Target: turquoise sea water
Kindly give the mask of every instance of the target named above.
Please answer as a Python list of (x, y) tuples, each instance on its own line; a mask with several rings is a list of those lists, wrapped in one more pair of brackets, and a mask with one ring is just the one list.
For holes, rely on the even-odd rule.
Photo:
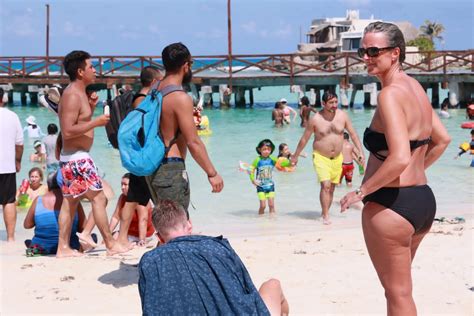
[[(256, 104), (253, 109), (232, 109), (228, 110), (210, 109), (204, 111), (211, 121), (212, 136), (202, 138), (207, 147), (210, 156), (217, 169), (224, 179), (225, 189), (219, 194), (212, 194), (206, 175), (197, 165), (192, 158), (188, 155), (187, 164), (191, 186), (191, 200), (196, 209), (189, 209), (197, 232), (242, 236), (338, 228), (359, 225), (360, 211), (354, 209), (341, 215), (338, 203), (333, 203), (330, 213), (334, 224), (330, 227), (325, 227), (315, 220), (320, 217), (319, 188), (310, 158), (301, 158), (297, 170), (293, 173), (274, 173), (276, 188), (276, 203), (277, 217), (257, 217), (258, 201), (254, 186), (250, 182), (247, 175), (238, 171), (238, 160), (250, 162), (257, 156), (255, 148), (260, 139), (269, 138), (277, 145), (285, 141), (293, 151), (303, 131), (299, 126), (299, 118), (292, 125), (277, 129), (273, 127), (271, 119), (271, 104)], [(458, 160), (452, 160), (458, 151), (459, 144), (470, 140), (469, 130), (463, 130), (459, 126), (465, 119), (463, 110), (451, 110), (452, 118), (443, 120), (453, 140), (446, 152), (436, 164), (428, 170), (429, 183), (436, 195), (438, 204), (438, 216), (471, 216), (473, 209), (473, 200), (474, 168), (469, 167), (471, 158), (467, 153)], [(125, 170), (121, 165), (118, 151), (108, 145), (104, 128), (97, 128), (91, 154), (97, 164), (106, 174), (105, 178), (115, 190), (115, 199), (109, 203), (107, 210), (110, 217), (120, 191), (120, 179)], [(12, 106), (11, 109), (18, 114), (24, 126), (27, 115), (34, 115), (43, 131), (50, 122), (58, 123), (57, 117), (45, 108), (33, 106)], [(374, 110), (347, 110), (359, 135), (362, 136), (363, 131), (371, 120)], [(25, 149), (21, 171), (17, 177), (17, 183), (27, 176), (27, 172), (33, 165), (28, 160), (32, 147), (33, 140), (28, 139), (25, 134)], [(348, 190), (344, 185), (336, 189), (334, 201), (338, 201)], [(19, 214), (17, 229), (20, 236), (25, 233), (22, 228), (24, 212)], [(357, 173), (354, 177), (354, 187), (358, 186), (362, 178)], [(5, 233), (4, 224), (1, 220), (0, 229), (3, 240)], [(307, 154), (311, 153), (310, 141), (305, 150)], [(102, 112), (98, 107), (96, 114)]]

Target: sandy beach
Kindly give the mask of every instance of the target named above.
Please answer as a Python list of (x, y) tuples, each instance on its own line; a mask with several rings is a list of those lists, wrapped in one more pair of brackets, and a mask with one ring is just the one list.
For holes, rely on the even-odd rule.
[[(281, 280), (293, 315), (381, 315), (385, 313), (385, 301), (382, 290), (367, 253), (360, 227), (323, 227), (319, 222), (315, 222), (315, 231), (246, 238), (227, 236), (231, 243), (246, 265), (257, 287), (268, 278), (274, 277)], [(137, 248), (124, 255), (107, 257), (103, 246), (80, 258), (58, 260), (54, 257), (26, 257), (23, 242), (19, 240), (13, 244), (1, 243), (1, 315), (65, 314), (70, 315), (111, 315), (116, 314), (139, 315), (141, 311), (137, 282), (138, 278), (137, 265), (142, 254), (151, 249)], [(473, 315), (474, 292), (473, 271), (473, 218), (468, 218), (466, 222), (458, 224), (436, 223), (420, 248), (413, 264), (414, 296), (420, 315)]]

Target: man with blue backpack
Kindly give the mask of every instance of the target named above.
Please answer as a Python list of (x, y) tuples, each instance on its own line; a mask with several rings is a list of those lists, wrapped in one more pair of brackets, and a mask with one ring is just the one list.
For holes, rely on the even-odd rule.
[(129, 113), (120, 125), (118, 136), (118, 143), (123, 166), (132, 173), (139, 176), (146, 176), (152, 199), (155, 204), (162, 200), (172, 200), (181, 205), (187, 212), (190, 200), (190, 190), (188, 176), (185, 167), (185, 160), (188, 149), (197, 163), (206, 173), (213, 192), (218, 193), (223, 189), (223, 181), (210, 160), (205, 146), (199, 137), (193, 119), (193, 102), (191, 97), (183, 90), (182, 85), (190, 82), (192, 78), (192, 59), (189, 50), (181, 43), (176, 43), (166, 46), (162, 53), (163, 64), (166, 72), (164, 79), (155, 85), (136, 109)]

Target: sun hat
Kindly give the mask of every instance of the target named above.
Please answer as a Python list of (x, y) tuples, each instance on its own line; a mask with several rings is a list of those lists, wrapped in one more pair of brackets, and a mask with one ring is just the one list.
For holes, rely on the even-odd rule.
[(260, 148), (263, 146), (269, 146), (271, 149), (271, 153), (273, 153), (275, 149), (275, 146), (273, 142), (269, 139), (265, 139), (261, 141), (260, 141), (257, 147), (256, 148), (257, 153), (260, 154)]
[(30, 115), (31, 116), (28, 116), (25, 120), (27, 124), (33, 125), (37, 125), (36, 122), (36, 118), (34, 116)]
[(283, 103), (287, 103), (287, 100), (285, 98), (281, 98), (279, 102)]
[(47, 95), (49, 100), (56, 104), (59, 104), (61, 95), (60, 94), (59, 90), (57, 87), (53, 87), (48, 89)]

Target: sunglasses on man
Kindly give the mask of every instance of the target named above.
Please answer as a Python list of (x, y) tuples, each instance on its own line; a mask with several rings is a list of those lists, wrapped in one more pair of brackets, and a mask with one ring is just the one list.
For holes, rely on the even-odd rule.
[(370, 47), (366, 48), (359, 48), (357, 52), (359, 57), (362, 58), (367, 54), (368, 57), (378, 57), (383, 51), (395, 48), (396, 47), (385, 47), (381, 48), (377, 47)]

